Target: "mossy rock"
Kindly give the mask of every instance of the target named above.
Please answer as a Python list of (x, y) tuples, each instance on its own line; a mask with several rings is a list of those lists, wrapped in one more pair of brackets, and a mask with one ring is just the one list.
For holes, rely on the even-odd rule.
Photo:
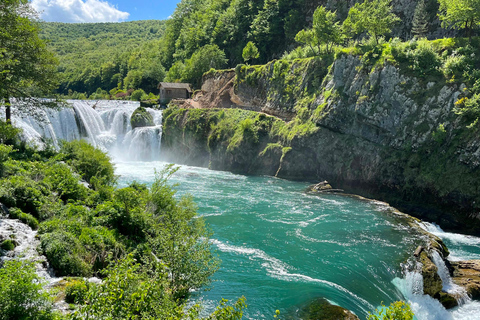
[(327, 300), (323, 298), (319, 298), (312, 301), (303, 307), (299, 310), (298, 315), (301, 319), (306, 320), (358, 320), (359, 318), (354, 314), (350, 311), (346, 309), (339, 306), (333, 305)]
[(434, 264), (425, 251), (422, 251), (419, 258), (422, 265), (422, 272), (424, 287), (424, 294), (430, 295), (432, 297), (436, 297), (441, 291), (443, 286), (442, 281), (440, 277), (437, 272), (438, 270), (437, 266)]
[(439, 295), (438, 299), (446, 309), (454, 308), (454, 307), (458, 306), (458, 303), (455, 297), (452, 295), (443, 291), (439, 293)]
[(132, 129), (134, 129), (138, 127), (141, 127), (154, 126), (153, 116), (143, 107), (138, 107), (133, 113), (131, 117), (131, 123)]

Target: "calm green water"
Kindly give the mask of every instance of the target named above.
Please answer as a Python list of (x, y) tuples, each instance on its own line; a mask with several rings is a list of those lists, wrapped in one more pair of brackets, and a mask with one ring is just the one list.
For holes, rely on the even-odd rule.
[[(179, 194), (191, 193), (199, 207), (199, 214), (204, 216), (214, 233), (212, 243), (222, 261), (221, 269), (215, 274), (212, 290), (193, 296), (205, 304), (207, 309), (213, 307), (221, 298), (236, 299), (243, 295), (247, 298), (248, 307), (245, 315), (247, 319), (271, 319), (277, 308), (285, 316), (313, 298), (324, 297), (334, 303), (353, 311), (362, 318), (380, 304), (402, 299), (402, 295), (391, 282), (396, 277), (401, 277), (400, 265), (415, 248), (419, 241), (413, 232), (385, 213), (381, 204), (338, 195), (313, 196), (303, 193), (308, 184), (267, 177), (251, 177), (193, 167), (184, 167), (172, 177), (172, 183), (179, 183), (177, 189)], [(134, 180), (149, 184), (154, 180), (154, 168), (160, 169), (164, 164), (157, 162), (117, 162), (117, 174), (121, 175), (120, 184), (125, 185)]]

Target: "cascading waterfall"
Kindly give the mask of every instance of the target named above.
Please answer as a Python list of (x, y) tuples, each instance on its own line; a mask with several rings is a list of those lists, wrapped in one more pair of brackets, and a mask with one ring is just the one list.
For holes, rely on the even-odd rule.
[(162, 111), (147, 109), (154, 119), (155, 126), (132, 129), (130, 122), (131, 116), (135, 109), (139, 107), (139, 102), (121, 101), (87, 101), (71, 100), (67, 101), (71, 108), (63, 108), (59, 110), (34, 108), (24, 108), (22, 104), (13, 102), (12, 107), (12, 120), (15, 125), (23, 130), (22, 138), (43, 148), (46, 143), (50, 143), (58, 149), (61, 140), (71, 141), (83, 138), (95, 146), (105, 151), (118, 160), (128, 160), (145, 161), (158, 160), (160, 153)]
[(423, 295), (423, 279), (422, 274), (418, 271), (422, 267), (419, 265), (415, 265), (412, 271), (408, 269), (412, 268), (405, 266), (404, 271), (404, 279), (395, 278), (392, 282), (400, 291), (411, 306), (413, 312), (418, 320), (453, 320), (452, 314), (447, 311), (439, 301), (428, 295)]
[(443, 291), (447, 292), (451, 294), (456, 298), (460, 306), (466, 303), (471, 300), (468, 295), (465, 289), (455, 284), (452, 279), (449, 271), (443, 259), (435, 249), (432, 254), (432, 259), (435, 265), (437, 266), (438, 270), (437, 272), (440, 277), (442, 281), (443, 287)]
[[(445, 262), (441, 256), (437, 251), (433, 251), (432, 256), (432, 260), (438, 268), (438, 274), (442, 280), (443, 288), (442, 290), (451, 294), (457, 299), (459, 306), (449, 310), (445, 309), (438, 300), (423, 294), (423, 278), (420, 271), (422, 265), (406, 266), (403, 271), (404, 277), (401, 279), (396, 277), (393, 281), (394, 285), (399, 289), (410, 304), (417, 320), (470, 320), (479, 319), (478, 312), (480, 309), (480, 302), (471, 300), (464, 288), (457, 285), (453, 282)], [(446, 244), (450, 251), (449, 259), (453, 257), (454, 260), (466, 260), (479, 257), (464, 251), (465, 244), (477, 248), (480, 244), (480, 238), (466, 235), (445, 232), (438, 226), (433, 223), (422, 222), (418, 225), (425, 230), (441, 238)]]

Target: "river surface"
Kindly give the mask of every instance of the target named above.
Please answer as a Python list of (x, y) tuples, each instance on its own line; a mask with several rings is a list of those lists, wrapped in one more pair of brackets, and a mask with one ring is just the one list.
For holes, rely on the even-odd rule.
[[(400, 264), (408, 258), (420, 241), (419, 236), (386, 211), (383, 204), (340, 195), (310, 195), (305, 193), (306, 183), (295, 182), (269, 177), (252, 177), (194, 167), (183, 166), (172, 178), (170, 183), (177, 183), (178, 194), (192, 194), (198, 206), (199, 215), (204, 217), (214, 233), (211, 241), (222, 262), (220, 270), (215, 274), (211, 290), (193, 296), (211, 309), (221, 298), (234, 299), (244, 295), (247, 299), (246, 319), (271, 319), (278, 308), (282, 315), (293, 313), (296, 308), (314, 298), (323, 297), (334, 303), (351, 310), (363, 318), (383, 302), (388, 303), (404, 298), (400, 292), (392, 283), (393, 278), (402, 277)], [(125, 186), (133, 180), (149, 184), (154, 180), (154, 169), (160, 170), (164, 164), (159, 162), (116, 162), (116, 172), (120, 177), (120, 185)]]
[[(209, 291), (193, 292), (192, 303), (199, 302), (205, 306), (206, 311), (213, 311), (221, 298), (235, 300), (242, 296), (246, 297), (248, 307), (244, 313), (245, 319), (272, 319), (277, 309), (281, 312), (281, 319), (295, 317), (296, 309), (314, 299), (322, 297), (354, 312), (362, 319), (380, 305), (399, 300), (408, 300), (419, 320), (461, 320), (480, 319), (480, 302), (467, 300), (461, 307), (446, 311), (438, 301), (423, 295), (423, 280), (419, 273), (406, 268), (404, 262), (410, 259), (415, 248), (424, 241), (417, 231), (409, 227), (397, 216), (393, 216), (387, 206), (379, 202), (362, 200), (355, 197), (331, 194), (315, 195), (305, 193), (306, 183), (288, 181), (271, 177), (252, 177), (194, 167), (183, 166), (171, 179), (171, 184), (177, 183), (178, 196), (192, 194), (198, 206), (198, 215), (203, 216), (213, 232), (211, 243), (222, 262)], [(131, 129), (130, 118), (139, 103), (116, 101), (69, 101), (73, 108), (58, 110), (30, 110), (14, 104), (13, 123), (22, 128), (24, 139), (41, 146), (48, 143), (58, 146), (62, 140), (85, 139), (110, 154), (115, 164), (120, 188), (135, 180), (150, 185), (155, 179), (155, 170), (161, 170), (165, 164), (157, 161), (161, 157), (162, 111), (148, 109), (157, 126)], [(480, 259), (480, 238), (444, 232), (436, 225), (426, 223), (421, 226), (442, 238), (449, 247), (451, 260)], [(0, 232), (11, 232), (5, 220), (0, 226)]]

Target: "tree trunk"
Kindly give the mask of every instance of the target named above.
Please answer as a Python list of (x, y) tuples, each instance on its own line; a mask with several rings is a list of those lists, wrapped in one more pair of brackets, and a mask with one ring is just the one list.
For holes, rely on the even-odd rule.
[(10, 123), (11, 121), (11, 109), (10, 102), (9, 98), (5, 97), (4, 100), (6, 110), (5, 115), (6, 113), (6, 123)]

